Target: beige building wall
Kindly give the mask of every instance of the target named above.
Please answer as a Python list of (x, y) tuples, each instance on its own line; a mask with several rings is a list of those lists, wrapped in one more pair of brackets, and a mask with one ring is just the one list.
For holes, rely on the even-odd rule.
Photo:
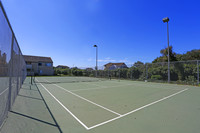
[(33, 63), (29, 64), (30, 66), (30, 68), (28, 68), (32, 70), (28, 71), (28, 75), (31, 75), (31, 72), (34, 72), (35, 75), (53, 75), (54, 71), (53, 69), (53, 65), (51, 62), (51, 66), (46, 66), (46, 63), (40, 63), (40, 66), (39, 63)]
[(53, 70), (53, 66), (49, 67), (51, 66), (45, 66), (45, 63), (42, 63), (42, 66), (38, 66), (39, 74), (40, 75), (53, 75), (54, 71)]
[(28, 55), (24, 55), (25, 63), (26, 61), (27, 70), (27, 74), (30, 75), (53, 75), (54, 73), (53, 66), (53, 62), (51, 58), (49, 57), (33, 56)]

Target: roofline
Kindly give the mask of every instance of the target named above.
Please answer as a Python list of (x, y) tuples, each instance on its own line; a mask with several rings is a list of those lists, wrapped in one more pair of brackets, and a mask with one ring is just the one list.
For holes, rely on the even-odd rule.
[[(47, 58), (51, 60), (49, 61), (39, 61), (41, 60), (36, 61), (30, 61), (32, 62), (38, 63), (39, 62), (49, 63), (53, 63), (53, 61), (51, 57), (38, 56), (26, 55), (22, 55), (26, 57), (24, 58), (28, 57), (32, 57), (43, 58)], [(25, 62), (29, 62), (30, 60), (26, 60), (25, 58)]]
[(109, 64), (123, 64), (127, 65), (123, 62), (115, 63), (110, 63), (112, 62), (105, 64), (104, 66), (108, 65)]
[(28, 55), (24, 55), (22, 56), (26, 56), (39, 57), (50, 58), (52, 57), (42, 56), (38, 56)]

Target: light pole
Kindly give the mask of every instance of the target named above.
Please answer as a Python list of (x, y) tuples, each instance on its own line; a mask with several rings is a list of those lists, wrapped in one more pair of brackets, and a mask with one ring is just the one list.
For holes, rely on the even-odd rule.
[(167, 17), (162, 19), (164, 20), (163, 21), (164, 23), (167, 22), (167, 33), (168, 47), (168, 84), (170, 81), (170, 63), (169, 50), (169, 30), (168, 26), (169, 18)]
[(97, 45), (92, 46), (95, 47), (96, 47), (96, 77), (97, 79), (97, 75), (98, 65), (97, 63), (98, 59), (98, 49)]

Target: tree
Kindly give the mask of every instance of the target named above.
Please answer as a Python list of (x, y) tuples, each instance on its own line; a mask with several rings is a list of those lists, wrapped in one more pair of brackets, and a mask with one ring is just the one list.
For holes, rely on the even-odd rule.
[[(156, 58), (153, 62), (153, 63), (160, 62), (167, 62), (168, 60), (168, 48), (163, 48), (165, 49), (161, 49), (160, 52), (162, 55), (162, 56)], [(169, 46), (169, 53), (170, 61), (177, 61), (176, 57), (176, 53), (174, 52), (173, 51), (173, 47), (171, 46)]]
[(143, 66), (145, 64), (143, 62), (139, 61), (136, 62), (132, 65), (135, 67)]
[(196, 50), (193, 50), (189, 51), (185, 54), (178, 54), (177, 59), (179, 61), (193, 60), (200, 60), (200, 49)]

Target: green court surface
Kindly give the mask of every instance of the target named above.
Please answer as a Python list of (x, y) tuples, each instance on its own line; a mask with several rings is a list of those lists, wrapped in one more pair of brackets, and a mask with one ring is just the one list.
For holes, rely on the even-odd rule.
[[(73, 77), (38, 77), (36, 79), (37, 85), (60, 127), (63, 132), (79, 133), (100, 133), (104, 132), (117, 133), (160, 133), (186, 133), (190, 132), (195, 133), (200, 133), (200, 128), (199, 124), (200, 122), (200, 87), (195, 87), (178, 85), (154, 83), (120, 80), (122, 81), (114, 80), (108, 80), (95, 82), (77, 82), (72, 82), (74, 83), (67, 82), (71, 78), (73, 81)], [(80, 80), (76, 76), (76, 81)]]
[[(39, 99), (45, 98), (42, 100), (38, 100), (32, 101), (31, 105), (25, 105), (26, 107), (22, 104), (27, 101), (21, 100), (21, 107), (13, 107), (13, 109), (18, 108), (19, 112), (24, 112), (23, 107), (27, 110), (25, 113), (29, 113), (33, 116), (41, 120), (52, 124), (48, 124), (36, 121), (36, 123), (31, 123), (28, 127), (37, 128), (37, 132), (48, 132), (79, 133), (190, 133), (200, 133), (200, 88), (198, 87), (182, 85), (155, 83), (134, 81), (122, 80), (103, 80), (97, 81), (97, 79), (78, 77), (36, 77), (34, 85), (36, 90), (38, 89), (37, 94), (33, 94)], [(18, 95), (16, 102), (20, 99)], [(13, 116), (17, 114), (11, 112)], [(41, 109), (43, 113), (39, 112)], [(39, 94), (40, 91), (41, 97)]]

